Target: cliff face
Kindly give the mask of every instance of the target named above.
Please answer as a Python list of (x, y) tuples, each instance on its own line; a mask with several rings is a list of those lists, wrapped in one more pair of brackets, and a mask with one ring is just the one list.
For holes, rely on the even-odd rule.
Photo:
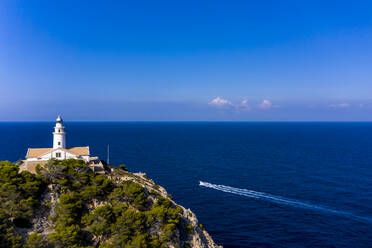
[[(9, 163), (0, 165), (0, 180), (4, 184), (11, 184), (18, 181), (18, 186), (10, 186), (0, 193), (0, 220), (6, 224), (0, 225), (0, 247), (129, 247), (169, 247), (180, 248), (184, 247), (209, 248), (218, 247), (199, 223), (195, 215), (190, 209), (186, 209), (174, 202), (163, 187), (156, 184), (143, 173), (130, 173), (123, 167), (105, 167), (106, 173), (99, 175), (94, 173), (82, 163), (76, 160), (66, 160), (64, 161), (51, 161), (43, 168), (38, 168), (38, 175), (33, 175), (26, 171), (17, 174), (9, 173), (10, 168), (17, 170), (16, 166)], [(5, 202), (14, 201), (14, 208), (23, 209), (28, 214), (23, 214), (18, 211), (7, 211)], [(28, 187), (32, 189), (28, 194)], [(11, 178), (11, 182), (5, 182)]]

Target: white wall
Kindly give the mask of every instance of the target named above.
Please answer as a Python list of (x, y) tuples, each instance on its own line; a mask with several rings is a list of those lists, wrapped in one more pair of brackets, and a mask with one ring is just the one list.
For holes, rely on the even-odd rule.
[(53, 137), (53, 148), (66, 148), (66, 137), (65, 139), (66, 134), (64, 130), (64, 128), (63, 124), (57, 122), (54, 128)]
[[(52, 158), (58, 159), (60, 160), (73, 158), (76, 159), (77, 157), (77, 156), (71, 153), (65, 151), (61, 149), (57, 149), (53, 151), (42, 156), (40, 160), (48, 160)], [(61, 153), (61, 157), (57, 157), (56, 154), (57, 153)]]
[[(57, 149), (44, 155), (40, 157), (40, 159), (36, 158), (29, 158), (26, 160), (31, 161), (41, 161), (48, 160), (52, 158), (58, 159), (60, 160), (69, 159), (83, 159), (86, 163), (89, 159), (89, 156), (79, 156), (79, 157), (74, 154), (68, 152), (62, 149)], [(57, 158), (56, 153), (61, 153), (61, 157), (59, 157)]]
[(66, 148), (66, 142), (65, 135), (64, 131), (63, 133), (58, 133), (54, 132), (53, 135), (53, 146), (54, 150), (56, 148)]

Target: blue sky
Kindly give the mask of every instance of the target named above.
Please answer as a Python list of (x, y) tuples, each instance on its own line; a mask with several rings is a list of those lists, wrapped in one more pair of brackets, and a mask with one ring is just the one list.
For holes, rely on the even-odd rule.
[(131, 121), (372, 121), (372, 1), (94, 1), (26, 1), (4, 0), (0, 2), (0, 121), (34, 121), (53, 120), (58, 113), (63, 114), (65, 120)]

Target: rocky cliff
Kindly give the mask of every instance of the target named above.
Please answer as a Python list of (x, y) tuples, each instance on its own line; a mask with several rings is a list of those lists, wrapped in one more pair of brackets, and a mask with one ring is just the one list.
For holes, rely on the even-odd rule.
[(7, 162), (0, 162), (0, 247), (138, 247), (180, 247), (211, 248), (218, 247), (209, 235), (199, 223), (195, 215), (190, 209), (186, 209), (174, 202), (164, 188), (156, 184), (143, 173), (129, 173), (124, 166), (115, 167), (105, 166), (105, 174), (96, 174), (82, 162), (77, 160), (67, 160), (61, 161), (51, 160), (45, 166), (37, 168), (37, 175), (32, 174), (27, 171), (18, 172), (18, 166)]

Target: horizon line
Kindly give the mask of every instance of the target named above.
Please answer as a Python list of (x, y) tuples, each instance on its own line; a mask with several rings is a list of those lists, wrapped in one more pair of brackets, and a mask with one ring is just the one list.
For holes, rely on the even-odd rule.
[[(159, 121), (153, 120), (155, 121), (147, 120), (73, 120), (69, 121), (64, 120), (65, 123), (78, 122), (91, 122), (114, 123), (112, 122), (121, 123), (173, 123), (210, 123), (241, 123), (288, 123), (292, 122), (303, 123), (330, 123), (328, 122), (337, 123), (372, 123), (372, 120), (365, 121), (363, 120), (349, 120), (345, 121), (339, 120), (287, 120), (279, 121), (281, 120), (275, 121), (277, 120), (268, 121), (264, 120), (260, 121), (246, 121), (224, 120), (207, 120), (203, 121), (199, 120), (165, 120)], [(0, 123), (53, 123), (56, 121), (47, 121), (43, 120), (37, 121), (28, 120), (28, 121), (24, 120), (18, 121), (20, 120), (6, 120), (4, 121), (0, 120)]]

